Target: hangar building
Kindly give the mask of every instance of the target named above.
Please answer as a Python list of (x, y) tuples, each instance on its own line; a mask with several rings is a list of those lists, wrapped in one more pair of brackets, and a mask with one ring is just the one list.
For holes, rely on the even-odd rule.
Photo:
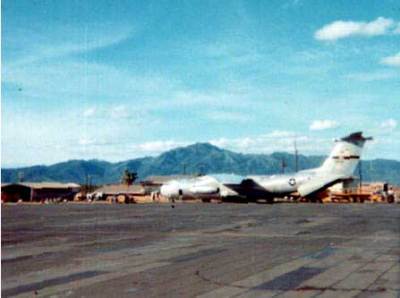
[(71, 183), (45, 182), (22, 182), (24, 183), (19, 183), (1, 184), (1, 200), (4, 202), (18, 202), (19, 200), (26, 201), (39, 201), (47, 199), (63, 199), (72, 200), (75, 194), (79, 192), (81, 188), (79, 184)]

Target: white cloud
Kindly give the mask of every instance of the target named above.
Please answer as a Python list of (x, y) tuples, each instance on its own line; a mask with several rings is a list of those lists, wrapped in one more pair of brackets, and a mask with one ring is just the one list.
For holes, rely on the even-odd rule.
[(124, 105), (118, 105), (111, 108), (110, 114), (112, 118), (128, 118), (129, 116), (129, 112), (126, 106)]
[(397, 27), (394, 31), (395, 34), (400, 34), (400, 21), (397, 25)]
[(244, 123), (249, 121), (250, 120), (249, 116), (243, 113), (228, 111), (218, 111), (214, 110), (207, 113), (207, 116), (210, 120), (218, 122), (237, 122)]
[(158, 154), (175, 148), (187, 145), (189, 144), (185, 142), (180, 142), (172, 140), (168, 140), (166, 141), (153, 141), (136, 144), (132, 145), (131, 148), (137, 152), (140, 152), (141, 154), (150, 155)]
[(323, 130), (335, 128), (339, 126), (339, 125), (336, 121), (332, 120), (316, 120), (312, 122), (309, 128), (311, 130)]
[(397, 121), (395, 119), (389, 118), (391, 119), (388, 119), (382, 122), (380, 127), (383, 129), (388, 130), (392, 130), (396, 128), (397, 126)]
[[(214, 62), (215, 66), (220, 65), (226, 67), (227, 65), (225, 61), (228, 60), (230, 66), (234, 65), (238, 66), (255, 63), (259, 60), (263, 58), (263, 56), (257, 49), (257, 47), (252, 44), (249, 47), (247, 44), (252, 42), (248, 40), (246, 43), (231, 43), (221, 42), (209, 44), (202, 45), (198, 46), (198, 50), (201, 55), (207, 59)], [(222, 61), (221, 65), (219, 61)]]
[(400, 52), (392, 56), (385, 57), (381, 59), (381, 63), (387, 65), (391, 66), (400, 67)]
[(83, 116), (86, 117), (90, 117), (94, 116), (96, 112), (96, 108), (94, 107), (92, 107), (87, 109), (83, 112)]
[(213, 145), (238, 152), (247, 153), (263, 153), (267, 154), (279, 151), (293, 151), (295, 142), (296, 140), (298, 150), (303, 153), (322, 154), (326, 152), (331, 144), (329, 141), (317, 138), (311, 139), (307, 136), (303, 135), (299, 135), (294, 132), (288, 131), (272, 131), (272, 132), (265, 134), (253, 136), (248, 136), (240, 138), (223, 138), (215, 139), (208, 141)]
[[(144, 125), (149, 120), (150, 114), (146, 111), (144, 111), (141, 107), (133, 106), (129, 106), (122, 104), (114, 103), (116, 104), (97, 104), (96, 106), (90, 107), (83, 111), (79, 116), (82, 115), (85, 119), (85, 123), (86, 129), (91, 128), (95, 129), (101, 121), (108, 121), (108, 122), (118, 126), (119, 125), (128, 124), (136, 127)], [(150, 122), (156, 123), (155, 118)], [(75, 113), (74, 117), (78, 115)]]
[(394, 27), (395, 23), (392, 19), (382, 17), (378, 17), (376, 20), (369, 22), (344, 21), (340, 20), (331, 23), (324, 26), (320, 29), (315, 32), (314, 37), (318, 40), (330, 41), (334, 41), (342, 38), (346, 38), (352, 36), (374, 36), (387, 34)]
[(394, 71), (381, 71), (369, 72), (351, 73), (344, 76), (342, 76), (346, 79), (350, 79), (355, 81), (366, 82), (379, 81), (383, 80), (387, 80), (398, 77), (398, 73), (397, 72), (393, 70)]
[(133, 28), (119, 25), (113, 27), (106, 23), (102, 24), (93, 24), (84, 30), (79, 26), (65, 26), (55, 27), (49, 32), (47, 28), (42, 28), (36, 31), (27, 30), (25, 31), (21, 30), (17, 36), (13, 36), (13, 42), (19, 43), (22, 39), (25, 44), (18, 46), (28, 50), (24, 56), (20, 57), (15, 57), (12, 62), (15, 65), (21, 65), (36, 62), (45, 59), (62, 57), (86, 52), (111, 46), (122, 42), (131, 37), (134, 32)]
[(92, 100), (99, 98), (106, 98), (113, 101), (117, 100), (122, 102), (133, 101), (149, 102), (149, 105), (154, 106), (154, 97), (165, 98), (180, 86), (179, 82), (156, 73), (145, 73), (137, 74), (128, 72), (109, 65), (94, 63), (87, 63), (75, 62), (71, 60), (55, 62), (38, 62), (32, 63), (23, 67), (19, 67), (13, 64), (3, 68), (2, 78), (2, 82), (23, 87), (30, 92), (23, 95), (39, 99), (56, 99), (81, 102), (88, 100)]
[(83, 146), (94, 145), (96, 143), (94, 139), (84, 138), (80, 138), (78, 142), (78, 144)]
[[(325, 154), (332, 144), (329, 139), (319, 138), (313, 138), (303, 135), (299, 135), (293, 132), (287, 131), (273, 131), (266, 134), (234, 138), (221, 138), (208, 140), (209, 143), (219, 147), (243, 153), (263, 153), (268, 154), (280, 151), (285, 151), (289, 152), (294, 150), (294, 142), (296, 141), (298, 150), (303, 154)], [(148, 156), (154, 156), (175, 148), (187, 146), (194, 143), (189, 141), (165, 140), (150, 141), (139, 143), (116, 144), (101, 141), (90, 138), (83, 137), (79, 139), (79, 145), (85, 148), (86, 154), (90, 153), (95, 154), (97, 150), (106, 151), (112, 148), (118, 148), (119, 159), (113, 158), (115, 160), (121, 160), (125, 158)], [(129, 156), (121, 156), (121, 151), (129, 152)]]
[[(165, 108), (185, 108), (194, 106), (204, 108), (224, 107), (247, 108), (251, 99), (253, 108), (256, 100), (264, 95), (252, 86), (242, 85), (236, 83), (225, 88), (202, 91), (186, 88), (181, 81), (171, 76), (167, 76), (161, 73), (150, 72), (137, 74), (108, 65), (95, 63), (81, 63), (68, 59), (64, 61), (52, 63), (46, 61), (32, 63), (23, 67), (12, 65), (3, 68), (2, 81), (11, 85), (21, 86), (30, 93), (23, 94), (32, 98), (49, 99), (73, 100), (80, 103), (87, 100), (92, 101), (98, 98), (105, 98), (109, 101), (117, 101), (121, 103), (133, 103), (145, 110), (159, 110)], [(129, 116), (126, 112), (122, 113), (124, 106), (120, 106), (112, 111), (107, 111), (115, 115)], [(99, 116), (103, 111), (98, 107), (93, 116)], [(232, 118), (239, 115), (228, 115), (228, 110), (224, 116)], [(210, 116), (218, 119), (218, 114)], [(126, 108), (132, 106), (126, 104)]]
[(275, 130), (270, 133), (264, 135), (264, 137), (271, 138), (292, 138), (296, 136), (296, 134), (295, 133), (290, 131)]

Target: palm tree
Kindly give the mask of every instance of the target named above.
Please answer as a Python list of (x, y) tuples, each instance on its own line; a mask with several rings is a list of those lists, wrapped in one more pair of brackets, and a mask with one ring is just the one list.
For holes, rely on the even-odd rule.
[(137, 173), (135, 172), (131, 172), (127, 169), (126, 169), (123, 174), (121, 178), (121, 183), (124, 184), (128, 185), (128, 186), (133, 184), (133, 183), (137, 178)]

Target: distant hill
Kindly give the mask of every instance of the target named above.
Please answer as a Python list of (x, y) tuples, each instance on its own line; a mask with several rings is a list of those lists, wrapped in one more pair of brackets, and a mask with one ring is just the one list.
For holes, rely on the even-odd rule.
[[(185, 167), (186, 173), (233, 173), (242, 175), (255, 174), (272, 174), (281, 173), (283, 159), (286, 165), (285, 172), (294, 172), (295, 155), (282, 152), (270, 154), (242, 154), (219, 148), (208, 143), (198, 143), (185, 147), (177, 148), (166, 152), (156, 157), (148, 157), (135, 159), (114, 163), (98, 160), (72, 160), (48, 166), (36, 166), (13, 169), (2, 169), (1, 175), (2, 183), (17, 181), (18, 173), (22, 172), (25, 181), (52, 181), (85, 183), (86, 177), (90, 175), (92, 183), (99, 184), (118, 182), (124, 170), (128, 169), (138, 173), (139, 179), (143, 179), (151, 175), (159, 175), (182, 174)], [(362, 162), (363, 177), (364, 181), (387, 181), (392, 184), (400, 185), (400, 162), (394, 160), (376, 159)], [(309, 156), (299, 155), (299, 169), (306, 169), (319, 166), (326, 157), (320, 156)]]

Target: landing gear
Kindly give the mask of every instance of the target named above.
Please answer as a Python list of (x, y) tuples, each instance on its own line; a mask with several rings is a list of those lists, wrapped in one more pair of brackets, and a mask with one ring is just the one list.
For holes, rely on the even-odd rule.
[(312, 197), (308, 199), (311, 203), (323, 203), (321, 198), (316, 197)]
[(264, 198), (260, 199), (255, 199), (254, 201), (259, 204), (272, 204), (274, 203), (274, 199), (272, 198)]

